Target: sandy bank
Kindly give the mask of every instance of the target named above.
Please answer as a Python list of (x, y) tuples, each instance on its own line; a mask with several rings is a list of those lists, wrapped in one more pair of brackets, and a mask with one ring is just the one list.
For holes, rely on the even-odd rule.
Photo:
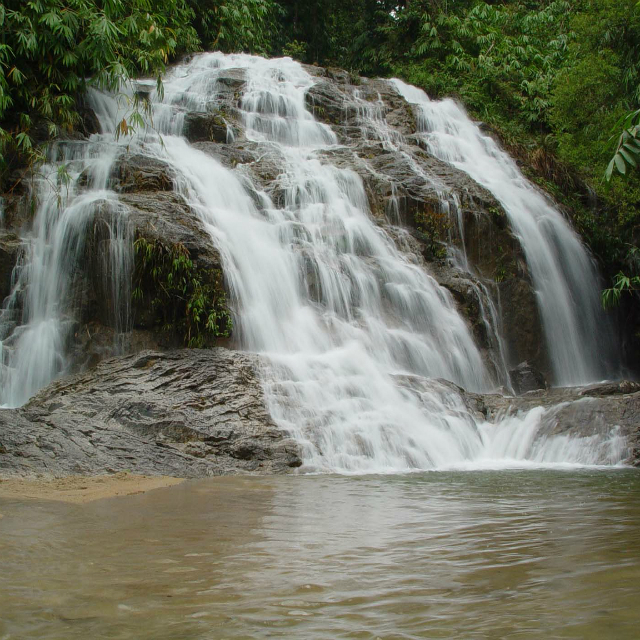
[(90, 477), (80, 476), (52, 479), (0, 479), (0, 498), (28, 498), (44, 500), (53, 500), (79, 504), (112, 497), (133, 495), (159, 488), (171, 486), (184, 481), (180, 478), (161, 476), (152, 476), (134, 475), (125, 473)]

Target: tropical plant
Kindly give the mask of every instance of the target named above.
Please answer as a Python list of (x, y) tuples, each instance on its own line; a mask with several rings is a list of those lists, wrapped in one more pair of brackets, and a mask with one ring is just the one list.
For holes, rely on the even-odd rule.
[(123, 83), (140, 74), (160, 76), (171, 56), (182, 50), (192, 50), (198, 47), (197, 34), (190, 24), (194, 14), (183, 0), (4, 0), (0, 5), (0, 156), (5, 169), (18, 156), (38, 159), (37, 145), (64, 130), (71, 130), (79, 124), (78, 99), (89, 84), (116, 91)]
[(187, 248), (181, 243), (168, 245), (156, 239), (150, 240), (139, 236), (134, 243), (135, 262), (134, 285), (132, 293), (133, 301), (139, 308), (147, 303), (154, 317), (160, 318), (163, 330), (182, 335), (187, 347), (202, 347), (212, 338), (229, 336), (232, 329), (232, 320), (226, 305), (226, 296), (222, 283), (222, 275), (219, 269), (206, 274), (194, 263)]
[(221, 50), (229, 52), (247, 52), (267, 54), (270, 50), (273, 34), (276, 29), (276, 20), (281, 10), (278, 4), (273, 0), (186, 0), (194, 15), (194, 24), (203, 46), (207, 49)]
[(620, 124), (622, 131), (618, 140), (615, 152), (609, 163), (605, 173), (605, 178), (610, 181), (615, 170), (619, 173), (625, 175), (628, 167), (637, 167), (638, 165), (636, 158), (640, 157), (640, 108), (626, 115), (622, 120)]

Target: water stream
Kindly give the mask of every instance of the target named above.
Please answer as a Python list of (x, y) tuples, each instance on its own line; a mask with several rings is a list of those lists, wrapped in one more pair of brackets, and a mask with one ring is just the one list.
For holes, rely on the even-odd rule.
[[(11, 407), (21, 406), (38, 391), (58, 376), (66, 373), (71, 365), (67, 357), (69, 342), (79, 321), (75, 314), (77, 303), (74, 287), (79, 262), (85, 259), (86, 241), (97, 213), (102, 212), (106, 221), (110, 222), (108, 234), (111, 238), (105, 256), (104, 273), (110, 276), (107, 290), (118, 296), (113, 304), (115, 329), (120, 333), (126, 332), (131, 255), (131, 239), (123, 222), (117, 196), (108, 186), (111, 168), (117, 152), (112, 135), (95, 136), (90, 142), (70, 142), (53, 145), (48, 160), (36, 174), (31, 192), (36, 210), (32, 228), (23, 239), (23, 255), (14, 272), (15, 285), (0, 314), (0, 322), (3, 360), (0, 404)], [(21, 320), (16, 318), (18, 308), (22, 310)]]
[(525, 179), (512, 158), (489, 136), (484, 134), (454, 100), (433, 101), (421, 90), (396, 79), (392, 81), (404, 99), (418, 106), (418, 131), (430, 153), (464, 171), (494, 194), (504, 207), (514, 231), (521, 242), (533, 280), (543, 321), (550, 359), (554, 370), (554, 383), (559, 386), (579, 385), (616, 376), (615, 356), (616, 352), (612, 329), (603, 312), (599, 294), (599, 279), (593, 262), (576, 234), (551, 201)]

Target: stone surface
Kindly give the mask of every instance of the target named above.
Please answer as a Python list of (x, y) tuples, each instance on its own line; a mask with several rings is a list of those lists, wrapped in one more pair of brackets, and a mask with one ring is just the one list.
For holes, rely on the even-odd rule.
[[(287, 473), (301, 465), (299, 446), (273, 423), (267, 410), (256, 369), (265, 365), (258, 356), (219, 348), (214, 350), (144, 351), (136, 355), (104, 360), (93, 370), (53, 383), (20, 409), (0, 410), (0, 477), (95, 475), (125, 471), (136, 474), (194, 477), (240, 473)], [(629, 461), (640, 466), (640, 384), (627, 381), (576, 388), (559, 388), (533, 391), (517, 397), (494, 394), (471, 394), (448, 381), (404, 375), (396, 377), (398, 384), (428, 406), (438, 399), (465, 420), (496, 422), (508, 415), (542, 406), (549, 410), (548, 419), (543, 420), (539, 436), (567, 435), (584, 437), (607, 434), (614, 428), (629, 441)]]
[(0, 229), (0, 302), (11, 293), (12, 274), (20, 253), (22, 243), (19, 237), (14, 233)]
[(517, 394), (523, 394), (528, 392), (547, 388), (547, 384), (542, 374), (526, 361), (521, 363), (514, 369), (509, 372), (512, 386)]
[(111, 178), (114, 183), (114, 188), (117, 192), (122, 193), (158, 191), (172, 191), (174, 186), (173, 178), (169, 166), (160, 160), (143, 156), (139, 154), (131, 154), (125, 153), (117, 159), (113, 168)]
[(255, 356), (219, 348), (211, 350), (186, 350), (163, 352), (145, 351), (133, 356), (105, 360), (93, 370), (53, 383), (20, 409), (0, 411), (0, 475), (7, 477), (44, 474), (56, 477), (79, 474), (90, 475), (127, 471), (137, 474), (195, 477), (234, 473), (285, 473), (300, 465), (298, 447), (269, 417), (256, 371), (261, 361)]
[(613, 382), (573, 388), (555, 388), (531, 391), (518, 397), (494, 395), (476, 396), (476, 402), (488, 421), (494, 422), (508, 414), (532, 409), (541, 406), (553, 409), (553, 419), (545, 422), (544, 431), (541, 435), (560, 435), (588, 437), (594, 435), (607, 435), (615, 428), (628, 441), (630, 454), (627, 462), (640, 467), (640, 384), (629, 381)]

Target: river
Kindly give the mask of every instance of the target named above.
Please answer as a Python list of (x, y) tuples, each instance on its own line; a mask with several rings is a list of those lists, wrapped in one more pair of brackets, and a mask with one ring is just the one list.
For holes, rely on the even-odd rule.
[(102, 500), (82, 505), (30, 500), (0, 499), (0, 639), (91, 639), (182, 640), (236, 638), (459, 638), (468, 639), (637, 638), (640, 621), (640, 473), (632, 469), (568, 468), (437, 472), (379, 476), (345, 476), (231, 477), (193, 481), (139, 495)]

